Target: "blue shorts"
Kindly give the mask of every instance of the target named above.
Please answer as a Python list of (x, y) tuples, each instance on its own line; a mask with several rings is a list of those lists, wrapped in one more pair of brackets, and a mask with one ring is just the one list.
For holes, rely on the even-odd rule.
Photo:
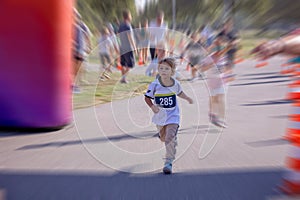
[(132, 51), (131, 51), (129, 52), (128, 52), (124, 54), (121, 55), (121, 65), (125, 67), (133, 68), (135, 65), (135, 60), (134, 55)]

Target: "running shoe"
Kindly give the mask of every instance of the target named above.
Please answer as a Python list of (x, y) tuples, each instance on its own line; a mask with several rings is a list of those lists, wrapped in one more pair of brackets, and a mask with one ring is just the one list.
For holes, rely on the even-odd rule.
[(168, 162), (164, 165), (163, 172), (165, 174), (172, 174), (172, 163)]

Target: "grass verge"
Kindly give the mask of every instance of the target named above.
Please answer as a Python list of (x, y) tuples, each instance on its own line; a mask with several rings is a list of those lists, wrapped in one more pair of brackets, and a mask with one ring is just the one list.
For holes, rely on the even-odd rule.
[(140, 95), (144, 94), (146, 92), (148, 85), (155, 79), (152, 77), (148, 77), (143, 75), (139, 75), (133, 74), (128, 76), (129, 84), (120, 84), (120, 77), (121, 79), (120, 73), (116, 72), (110, 75), (111, 78), (103, 81), (98, 79), (98, 74), (94, 72), (89, 72), (87, 75), (90, 84), (81, 86), (81, 94), (73, 94), (73, 109), (78, 109), (96, 105), (110, 102), (116, 100), (126, 99), (134, 97)]

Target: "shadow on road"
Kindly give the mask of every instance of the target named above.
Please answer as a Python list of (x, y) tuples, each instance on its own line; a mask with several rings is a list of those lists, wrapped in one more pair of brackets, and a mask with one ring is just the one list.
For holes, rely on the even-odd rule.
[(280, 100), (276, 100), (264, 101), (256, 103), (241, 104), (241, 106), (258, 106), (271, 105), (286, 104), (290, 104), (294, 102), (292, 100), (282, 99)]
[(273, 75), (277, 74), (277, 75), (280, 73), (276, 72), (268, 72), (264, 73), (257, 73), (245, 74), (241, 76), (260, 76), (269, 75)]
[(291, 80), (278, 80), (276, 81), (271, 81), (257, 82), (245, 83), (237, 84), (233, 84), (229, 86), (246, 86), (251, 85), (266, 84), (279, 83), (284, 82), (288, 82)]
[(9, 127), (0, 127), (0, 138), (5, 137), (12, 137), (28, 135), (32, 135), (47, 134), (57, 133), (61, 131), (66, 131), (74, 127), (74, 125), (75, 124), (71, 123), (70, 124), (59, 127), (53, 128), (27, 128)]
[(290, 144), (290, 142), (281, 138), (276, 139), (266, 140), (265, 140), (250, 142), (245, 143), (252, 147), (265, 147), (270, 146), (285, 145)]
[(270, 79), (274, 79), (285, 78), (289, 78), (293, 76), (289, 75), (276, 75), (276, 76), (274, 75), (272, 76), (268, 76), (258, 77), (248, 78), (238, 79), (241, 80), (255, 80)]
[(286, 119), (290, 117), (287, 115), (278, 115), (276, 116), (269, 116), (270, 118), (281, 119)]
[[(123, 134), (121, 135), (105, 137), (99, 137), (90, 139), (80, 140), (59, 141), (45, 143), (39, 144), (27, 145), (19, 148), (16, 150), (24, 150), (37, 149), (49, 147), (60, 147), (65, 146), (76, 145), (84, 143), (99, 143), (111, 141), (117, 141), (135, 139), (141, 139), (131, 135)], [(150, 137), (157, 137), (157, 133), (152, 131), (147, 131), (149, 132), (143, 132), (143, 136), (148, 133)]]
[(59, 199), (70, 200), (128, 200), (151, 200), (155, 199), (174, 200), (261, 200), (268, 199), (277, 195), (272, 189), (281, 181), (282, 170), (278, 169), (254, 169), (250, 171), (243, 170), (239, 171), (204, 172), (188, 173), (174, 173), (173, 175), (153, 174), (140, 174), (118, 173), (110, 175), (108, 174), (82, 172), (78, 173), (72, 172), (58, 172), (54, 173), (46, 172), (14, 172), (0, 171), (0, 189), (7, 200), (22, 200), (26, 199), (35, 200)]
[[(44, 148), (51, 147), (61, 147), (65, 146), (76, 145), (84, 143), (101, 143), (110, 141), (113, 142), (136, 139), (137, 140), (153, 138), (158, 138), (158, 134), (157, 131), (143, 131), (145, 132), (133, 133), (123, 134), (114, 136), (100, 137), (89, 139), (81, 140), (57, 141), (39, 144), (26, 145), (15, 150), (27, 150)], [(179, 134), (196, 134), (195, 132), (202, 134), (206, 134), (208, 130), (209, 126), (207, 125), (197, 125), (199, 126), (195, 126), (179, 129)], [(221, 132), (217, 129), (212, 128), (208, 131), (212, 134)]]

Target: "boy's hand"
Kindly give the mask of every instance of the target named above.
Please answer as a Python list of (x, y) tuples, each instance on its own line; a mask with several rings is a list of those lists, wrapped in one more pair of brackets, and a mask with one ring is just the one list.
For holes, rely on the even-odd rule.
[(159, 107), (155, 106), (157, 105), (152, 105), (151, 108), (154, 113), (158, 113), (159, 111)]
[(189, 96), (186, 100), (191, 104), (193, 104), (193, 101)]

